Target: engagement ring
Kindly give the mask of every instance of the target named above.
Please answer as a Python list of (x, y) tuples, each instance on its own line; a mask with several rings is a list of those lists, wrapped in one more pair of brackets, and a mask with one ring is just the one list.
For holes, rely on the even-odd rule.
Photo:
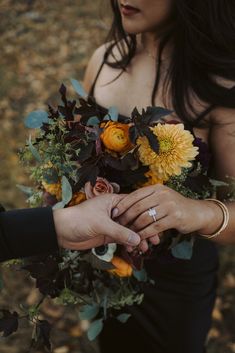
[(148, 211), (149, 217), (150, 215), (153, 219), (155, 223), (157, 221), (156, 217), (157, 213), (155, 209), (154, 208), (150, 208)]

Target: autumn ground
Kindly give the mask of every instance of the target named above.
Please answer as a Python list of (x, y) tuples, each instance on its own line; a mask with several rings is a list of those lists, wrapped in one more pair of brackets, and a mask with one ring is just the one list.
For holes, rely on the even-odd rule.
[[(0, 0), (0, 127), (0, 199), (7, 209), (19, 207), (25, 207), (24, 197), (15, 185), (28, 183), (28, 179), (18, 161), (18, 148), (23, 145), (27, 132), (23, 124), (23, 119), (28, 112), (35, 109), (44, 108), (46, 103), (56, 101), (58, 88), (61, 82), (69, 85), (69, 77), (81, 79), (88, 59), (92, 52), (102, 41), (105, 36), (108, 24), (106, 7), (107, 1), (67, 0)], [(215, 310), (213, 327), (210, 334), (208, 346), (208, 353), (231, 353), (235, 351), (235, 248), (221, 249), (221, 267), (217, 305)], [(55, 327), (53, 331), (54, 353), (92, 353), (97, 351), (96, 345), (90, 345), (82, 334), (83, 325), (77, 323), (77, 313), (69, 309), (65, 309), (48, 302), (43, 309), (43, 316), (53, 321)], [(30, 279), (21, 273), (3, 269), (4, 288), (0, 297), (0, 306), (18, 308), (19, 304), (32, 305), (38, 300), (38, 292), (32, 289), (32, 283)], [(0, 353), (24, 353), (29, 351), (28, 344), (30, 340), (31, 328), (26, 324), (22, 323), (20, 332), (5, 340), (0, 340)], [(36, 353), (44, 353), (39, 348)]]

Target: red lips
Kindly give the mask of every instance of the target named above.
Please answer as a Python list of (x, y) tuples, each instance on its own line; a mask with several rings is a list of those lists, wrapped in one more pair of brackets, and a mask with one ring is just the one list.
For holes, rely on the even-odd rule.
[(129, 5), (127, 5), (121, 4), (121, 11), (124, 16), (131, 16), (136, 14), (140, 12), (140, 10), (136, 8)]

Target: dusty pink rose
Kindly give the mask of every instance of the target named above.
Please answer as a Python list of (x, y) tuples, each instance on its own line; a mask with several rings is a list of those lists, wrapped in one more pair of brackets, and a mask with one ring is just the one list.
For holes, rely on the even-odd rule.
[(107, 179), (99, 177), (98, 177), (96, 181), (96, 182), (95, 186), (92, 186), (90, 182), (87, 182), (85, 185), (85, 190), (86, 198), (89, 199), (93, 198), (100, 195), (108, 193), (118, 193), (120, 190), (120, 188), (118, 184), (114, 183), (110, 183)]

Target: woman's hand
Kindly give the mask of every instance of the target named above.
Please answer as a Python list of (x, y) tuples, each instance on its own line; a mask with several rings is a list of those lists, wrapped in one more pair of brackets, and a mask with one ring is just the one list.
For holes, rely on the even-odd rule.
[[(194, 200), (186, 197), (164, 185), (155, 185), (142, 188), (130, 194), (121, 200), (113, 212), (113, 214), (121, 225), (128, 227), (139, 234), (142, 240), (139, 249), (144, 252), (148, 249), (147, 239), (154, 244), (158, 244), (160, 240), (159, 238), (164, 231), (171, 229), (177, 229), (180, 233), (185, 234), (197, 231), (202, 233), (204, 229), (208, 229), (208, 222), (212, 222), (212, 232), (218, 228), (223, 221), (223, 217), (222, 213), (217, 206), (208, 201)], [(156, 211), (156, 222), (148, 212), (151, 207)], [(128, 247), (129, 251), (132, 248)]]
[(84, 250), (100, 246), (107, 243), (118, 243), (131, 246), (137, 246), (140, 242), (140, 237), (133, 231), (120, 225), (112, 220), (111, 217), (112, 209), (121, 201), (124, 196), (123, 195), (107, 194), (106, 195), (98, 196), (88, 200), (76, 206), (66, 208), (53, 211), (54, 222), (59, 246), (69, 249), (76, 250)]

